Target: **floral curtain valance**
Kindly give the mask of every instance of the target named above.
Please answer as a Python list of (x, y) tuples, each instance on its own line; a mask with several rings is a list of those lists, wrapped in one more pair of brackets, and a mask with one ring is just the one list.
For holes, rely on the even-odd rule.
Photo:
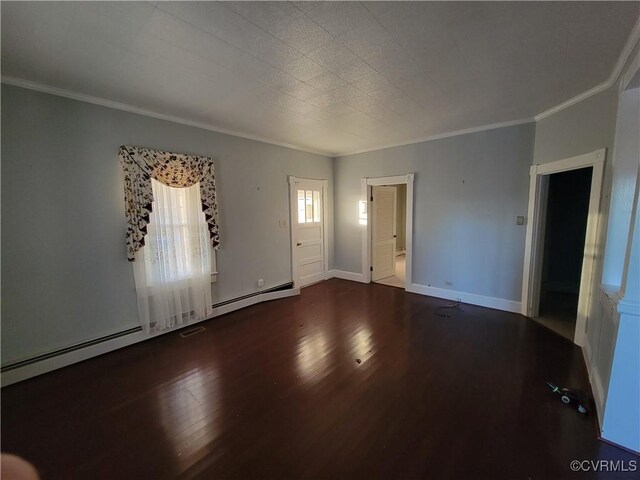
[(218, 207), (216, 197), (213, 159), (209, 157), (174, 153), (132, 146), (120, 146), (119, 157), (124, 170), (125, 203), (127, 224), (127, 255), (129, 262), (134, 260), (136, 252), (144, 246), (153, 201), (152, 178), (170, 187), (190, 187), (199, 181), (202, 207), (213, 248), (217, 249), (219, 245)]

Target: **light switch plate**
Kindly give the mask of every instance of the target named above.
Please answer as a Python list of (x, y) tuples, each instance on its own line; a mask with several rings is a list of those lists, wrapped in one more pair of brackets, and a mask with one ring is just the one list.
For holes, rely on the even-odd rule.
[(524, 225), (524, 216), (517, 216), (517, 220), (516, 224), (519, 225)]
[(279, 227), (282, 228), (286, 228), (288, 224), (287, 220), (279, 220)]

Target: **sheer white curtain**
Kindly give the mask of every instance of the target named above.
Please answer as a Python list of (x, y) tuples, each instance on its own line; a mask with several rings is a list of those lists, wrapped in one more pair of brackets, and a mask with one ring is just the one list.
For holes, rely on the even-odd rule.
[(210, 316), (212, 307), (211, 290), (212, 255), (207, 227), (201, 204), (199, 183), (187, 188), (172, 188), (152, 179), (153, 197), (153, 208), (145, 239), (145, 246), (136, 253), (134, 264), (134, 270), (139, 312), (143, 328), (147, 331), (163, 330), (187, 323), (192, 319), (203, 319)]

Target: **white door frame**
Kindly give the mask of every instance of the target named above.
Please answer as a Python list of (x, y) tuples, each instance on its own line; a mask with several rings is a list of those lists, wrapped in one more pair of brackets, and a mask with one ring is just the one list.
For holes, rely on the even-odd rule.
[(323, 234), (323, 265), (324, 279), (328, 279), (328, 244), (327, 225), (328, 221), (327, 200), (328, 180), (324, 179), (313, 179), (291, 176), (288, 177), (289, 187), (290, 213), (290, 239), (292, 274), (292, 279), (294, 288), (298, 288), (300, 283), (298, 267), (295, 261), (294, 256), (295, 241), (294, 236), (294, 230), (297, 220), (296, 216), (297, 212), (296, 181), (305, 182), (318, 182), (322, 189), (322, 208)]
[(548, 178), (551, 174), (583, 168), (593, 167), (583, 261), (574, 342), (583, 347), (585, 340), (585, 329), (591, 303), (591, 296), (596, 292), (593, 285), (595, 270), (596, 257), (601, 255), (601, 249), (598, 240), (599, 218), (606, 149), (600, 149), (590, 153), (543, 164), (531, 166), (530, 175), (529, 201), (522, 289), (522, 314), (526, 316), (537, 315), (539, 300), (542, 269), (544, 221), (546, 214), (546, 190), (548, 186)]
[(371, 268), (372, 264), (371, 251), (371, 215), (369, 215), (371, 203), (371, 187), (376, 186), (406, 184), (406, 244), (406, 265), (405, 290), (412, 285), (412, 264), (413, 224), (414, 173), (407, 173), (409, 174), (385, 177), (363, 177), (361, 180), (361, 199), (367, 206), (367, 218), (366, 227), (362, 231), (362, 273), (365, 283), (371, 283)]

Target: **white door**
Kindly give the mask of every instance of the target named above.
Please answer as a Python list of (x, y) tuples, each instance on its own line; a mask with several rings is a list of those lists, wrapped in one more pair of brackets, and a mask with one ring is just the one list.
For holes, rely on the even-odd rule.
[(290, 185), (291, 193), (292, 256), (294, 287), (301, 287), (324, 280), (326, 271), (325, 262), (324, 227), (324, 200), (326, 193), (326, 180), (311, 180), (291, 177)]
[(372, 280), (374, 281), (391, 276), (395, 275), (396, 229), (396, 212), (397, 190), (395, 186), (373, 186), (372, 189), (372, 236), (373, 264)]

